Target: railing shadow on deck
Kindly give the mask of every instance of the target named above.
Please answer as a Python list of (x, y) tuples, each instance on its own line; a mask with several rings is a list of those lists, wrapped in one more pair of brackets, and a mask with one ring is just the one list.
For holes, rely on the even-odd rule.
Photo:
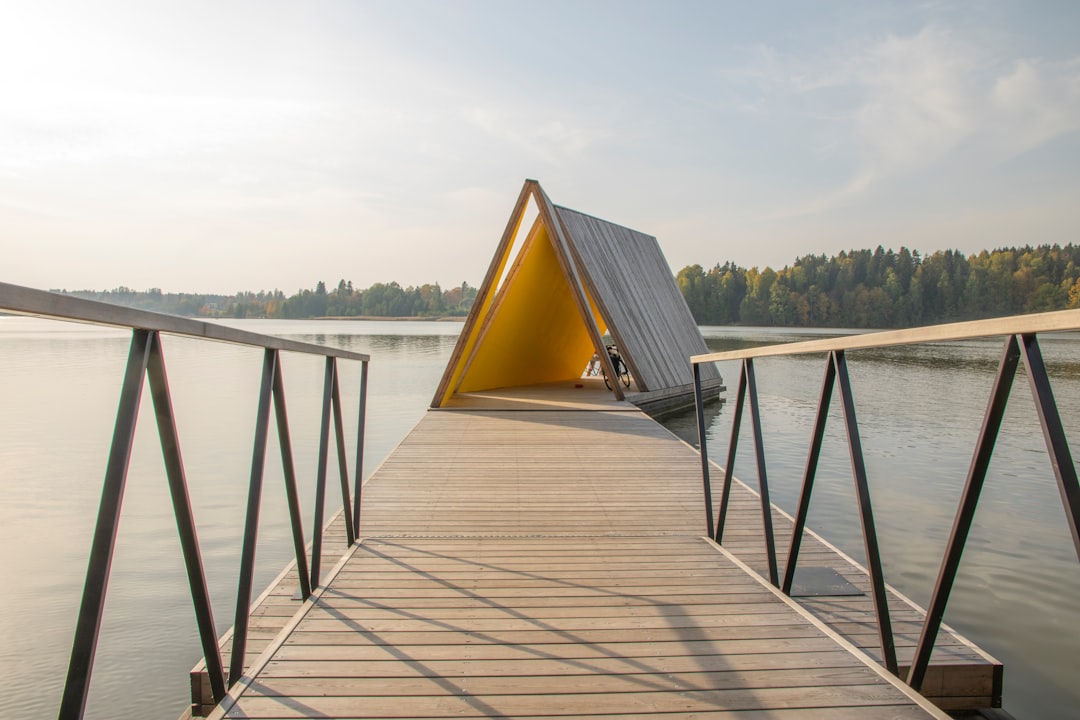
[[(271, 402), (275, 414), (301, 599), (307, 599), (319, 584), (330, 432), (334, 431), (347, 544), (352, 546), (359, 523), (369, 355), (244, 331), (216, 324), (91, 301), (0, 282), (0, 312), (126, 328), (132, 332), (115, 423), (63, 695), (58, 715), (61, 720), (76, 720), (84, 714), (101, 622), (142, 391), (148, 381), (184, 562), (214, 701), (221, 702), (230, 686), (242, 676), (247, 636)], [(264, 353), (235, 609), (230, 668), (224, 669), (186, 478), (165, 364), (162, 334), (262, 348)], [(309, 564), (304, 534), (288, 423), (281, 363), (281, 352), (323, 356), (325, 362), (312, 543)], [(350, 476), (346, 454), (338, 360), (360, 362), (356, 456), (350, 497)]]
[[(693, 356), (698, 431), (708, 535), (722, 545), (744, 404), (749, 400), (769, 581), (790, 596), (834, 388), (839, 389), (883, 662), (892, 673), (899, 674), (882, 565), (845, 352), (855, 350), (1004, 336), (1004, 345), (967, 476), (906, 681), (916, 690), (921, 689), (967, 540), (1009, 396), (1021, 357), (1063, 504), (1075, 550), (1080, 560), (1080, 486), (1038, 341), (1038, 333), (1080, 330), (1080, 309), (775, 345)], [(756, 358), (824, 353), (825, 369), (782, 581), (778, 569), (754, 362)], [(705, 418), (701, 398), (700, 365), (735, 360), (742, 363), (732, 414), (732, 424), (718, 509), (714, 516)]]

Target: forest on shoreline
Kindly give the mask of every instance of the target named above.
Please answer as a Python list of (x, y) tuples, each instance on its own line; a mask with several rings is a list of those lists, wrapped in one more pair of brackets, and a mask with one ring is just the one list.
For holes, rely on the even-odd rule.
[[(895, 328), (1080, 307), (1080, 246), (1069, 244), (997, 249), (967, 256), (955, 250), (939, 251), (925, 257), (907, 249), (850, 250), (834, 256), (806, 255), (779, 270), (741, 267), (729, 262), (706, 269), (697, 264), (683, 267), (674, 278), (698, 324), (866, 328)], [(104, 291), (53, 291), (69, 295), (181, 316), (217, 318), (424, 317), (465, 317), (478, 292), (466, 283), (444, 290), (438, 283), (404, 287), (395, 282), (379, 283), (360, 290), (344, 279), (330, 289), (320, 280), (313, 289), (302, 289), (287, 297), (281, 290), (236, 293), (232, 295), (165, 293), (157, 288), (139, 292), (125, 287)]]
[(313, 289), (302, 289), (288, 297), (280, 290), (251, 292), (245, 291), (230, 295), (187, 293), (165, 293), (156, 287), (142, 292), (123, 287), (105, 291), (82, 290), (76, 291), (52, 290), (59, 293), (146, 310), (190, 317), (302, 319), (333, 317), (368, 317), (385, 318), (408, 317), (462, 317), (467, 316), (478, 290), (465, 283), (444, 291), (438, 283), (402, 288), (397, 282), (377, 283), (365, 289), (354, 288), (352, 282), (342, 279), (337, 286), (328, 290), (324, 282), (319, 281)]
[(939, 251), (925, 257), (902, 246), (899, 252), (878, 247), (874, 250), (854, 250), (833, 256), (807, 255), (780, 270), (744, 268), (728, 263), (705, 270), (697, 264), (680, 269), (675, 279), (698, 324), (866, 328), (897, 328), (1080, 307), (1080, 246), (1070, 244), (1004, 248), (966, 256), (954, 250)]

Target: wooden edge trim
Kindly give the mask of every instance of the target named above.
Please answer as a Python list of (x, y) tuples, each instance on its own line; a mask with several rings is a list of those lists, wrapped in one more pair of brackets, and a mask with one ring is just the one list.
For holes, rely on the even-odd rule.
[(351, 547), (338, 561), (328, 574), (324, 584), (317, 588), (271, 642), (227, 693), (222, 701), (207, 718), (207, 720), (220, 720), (234, 707), (247, 688), (254, 682), (257, 675), (270, 661), (277, 651), (325, 593), (329, 586), (364, 542), (360, 540)]
[(729, 551), (708, 537), (701, 537), (703, 541), (710, 545), (793, 610), (881, 677), (900, 691), (933, 717), (943, 720), (951, 720), (949, 716), (927, 699), (888, 671), (869, 656), (822, 621), (767, 581), (751, 568)]
[(486, 314), (498, 276), (505, 265), (508, 253), (517, 234), (531, 191), (532, 180), (526, 180), (508, 220), (501, 239), (479, 289), (475, 300), (457, 341), (431, 403), (431, 407), (440, 407), (451, 393), (451, 385), (456, 375), (460, 376), (459, 368), (463, 354), (475, 347), (475, 343), (469, 340), (480, 317)]
[(1076, 330), (1080, 329), (1080, 309), (1058, 311), (937, 325), (863, 334), (836, 338), (772, 345), (756, 348), (697, 355), (690, 357), (691, 364), (762, 357), (815, 353), (950, 341), (1018, 334)]
[(604, 345), (602, 336), (595, 322), (582, 282), (581, 276), (573, 261), (568, 235), (561, 219), (556, 213), (553, 205), (538, 183), (533, 182), (533, 197), (537, 204), (540, 215), (549, 231), (554, 234), (553, 243), (559, 261), (567, 275), (572, 293), (586, 326), (587, 330), (603, 369), (612, 380), (611, 384), (612, 390), (617, 400), (625, 400), (625, 396), (620, 386), (612, 363)]

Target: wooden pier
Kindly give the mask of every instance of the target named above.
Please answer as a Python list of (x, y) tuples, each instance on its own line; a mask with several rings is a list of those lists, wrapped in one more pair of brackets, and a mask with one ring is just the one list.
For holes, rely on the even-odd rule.
[[(741, 718), (900, 718), (945, 717), (935, 706), (893, 677), (858, 647), (858, 609), (846, 598), (844, 628), (856, 641), (849, 640), (799, 603), (776, 590), (734, 553), (705, 539), (699, 458), (692, 449), (628, 403), (610, 401), (602, 389), (569, 387), (507, 398), (494, 393), (459, 397), (453, 408), (430, 411), (365, 485), (359, 543), (346, 552), (308, 602), (288, 604), (287, 577), (255, 607), (254, 614), (281, 628), (210, 717), (269, 718), (643, 716)], [(827, 560), (849, 577), (859, 572), (839, 556), (814, 547), (814, 564)], [(972, 652), (992, 674), (992, 663)]]

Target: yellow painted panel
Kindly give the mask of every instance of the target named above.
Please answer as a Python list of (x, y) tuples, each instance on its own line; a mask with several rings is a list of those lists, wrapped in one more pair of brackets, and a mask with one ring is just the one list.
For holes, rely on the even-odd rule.
[(593, 348), (583, 319), (546, 229), (541, 225), (532, 240), (522, 249), (517, 270), (502, 288), (503, 296), (493, 308), (487, 332), (480, 338), (472, 359), (462, 378), (458, 391), (466, 392), (558, 381), (578, 378), (593, 353)]
[(470, 319), (466, 326), (469, 334), (465, 341), (462, 352), (453, 371), (444, 394), (439, 400), (439, 407), (443, 406), (452, 395), (459, 381), (477, 340), (485, 319), (490, 311), (492, 303), (496, 295), (496, 290), (514, 248), (514, 239), (520, 231), (524, 211), (515, 218), (510, 238), (492, 276), (491, 283), (482, 296), (475, 299), (473, 312), (475, 313)]

